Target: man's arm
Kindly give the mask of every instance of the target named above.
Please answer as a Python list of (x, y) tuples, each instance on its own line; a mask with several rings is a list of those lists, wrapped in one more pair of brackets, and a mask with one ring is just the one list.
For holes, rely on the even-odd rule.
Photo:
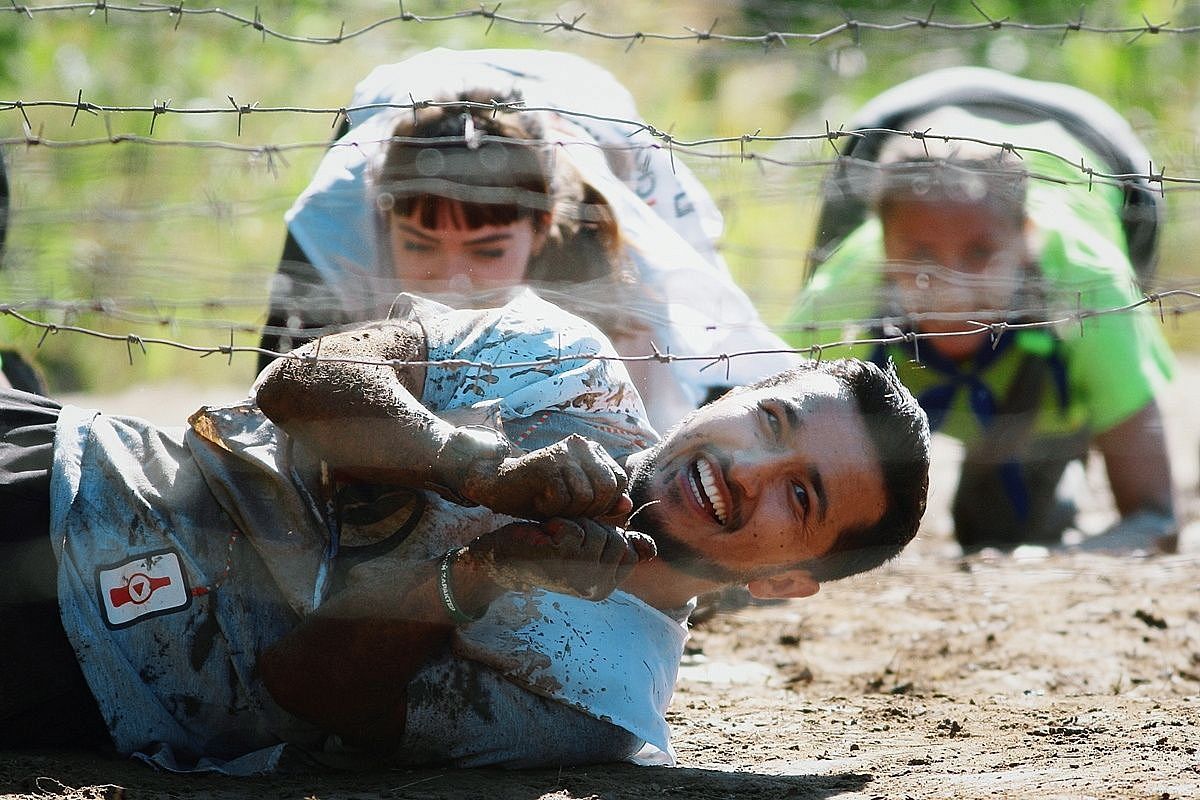
[[(539, 517), (578, 516), (582, 519), (512, 524), (478, 538), (449, 560), (444, 574), (441, 561), (415, 564), (402, 575), (386, 565), (367, 562), (352, 570), (350, 584), (259, 657), (263, 681), (282, 707), (360, 746), (387, 752), (395, 747), (403, 730), (407, 681), (447, 642), (455, 623), (443, 594), (443, 573), (456, 607), (469, 616), (481, 612), (505, 588), (539, 586), (595, 599), (607, 596), (640, 559), (654, 555), (653, 541), (585, 518), (629, 512), (625, 472), (596, 444), (575, 435), (548, 447), (495, 462), (470, 464), (464, 474), (443, 475), (439, 455), (457, 430), (419, 403), (425, 370), (403, 363), (427, 358), (421, 328), (402, 322), (381, 324), (325, 338), (296, 353), (321, 359), (279, 359), (263, 374), (256, 391), (261, 409), (284, 430), (323, 458), (341, 474), (364, 480), (420, 486), (433, 481), (508, 514)], [(395, 361), (399, 366), (348, 362), (344, 360)]]
[(463, 616), (479, 616), (502, 591), (538, 586), (597, 600), (606, 597), (624, 580), (639, 560), (654, 556), (653, 542), (640, 534), (626, 532), (588, 520), (554, 519), (541, 524), (515, 523), (479, 537), (446, 561), (421, 562), (403, 576), (395, 574), (393, 563), (367, 562), (352, 570), (350, 583), (293, 631), (259, 655), (259, 666), (265, 685), (282, 708), (329, 731), (340, 734), (347, 743), (383, 755), (395, 752), (404, 730), (408, 683), (423, 665), (445, 647), (456, 624), (446, 600), (447, 594)]
[(1177, 525), (1173, 509), (1171, 472), (1161, 414), (1156, 401), (1152, 400), (1128, 419), (1096, 437), (1096, 443), (1104, 457), (1110, 485), (1121, 520), (1103, 533), (1086, 541), (1083, 546), (1090, 549), (1173, 549)]
[(420, 402), (426, 369), (406, 362), (427, 360), (424, 333), (415, 322), (400, 321), (377, 324), (323, 338), (296, 351), (297, 358), (279, 358), (260, 376), (255, 399), (264, 413), (290, 435), (320, 456), (341, 477), (364, 481), (422, 487), (445, 487), (453, 494), (513, 516), (546, 519), (552, 517), (584, 517), (617, 520), (631, 511), (625, 471), (596, 443), (575, 435), (530, 453), (479, 440), (478, 432), (446, 423)]
[(425, 360), (425, 338), (419, 326), (410, 322), (388, 322), (326, 337), (295, 351), (306, 359), (280, 358), (263, 372), (256, 387), (256, 401), (264, 413), (289, 434), (320, 455), (333, 469), (348, 477), (371, 481), (420, 486), (434, 479), (432, 467), (436, 455), (454, 427), (440, 419), (418, 401), (424, 386), (425, 368), (406, 364), (398, 367), (354, 361), (418, 362)]

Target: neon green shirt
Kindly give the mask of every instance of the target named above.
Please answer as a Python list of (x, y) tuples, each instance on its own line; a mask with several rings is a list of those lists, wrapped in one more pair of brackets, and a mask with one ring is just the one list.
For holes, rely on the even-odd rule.
[[(1067, 402), (1064, 409), (1050, 381), (1046, 385), (1033, 433), (1050, 436), (1089, 430), (1093, 435), (1110, 429), (1147, 405), (1170, 379), (1174, 362), (1153, 307), (1145, 306), (1134, 311), (1108, 314), (1042, 329), (1005, 333), (1016, 341), (979, 376), (997, 398), (1003, 398), (1025, 354), (1049, 356), (1058, 338), (1067, 381)], [(1048, 156), (1024, 153), (1025, 164), (1032, 175), (1069, 180), (1068, 184), (1048, 182), (1031, 176), (1025, 211), (1033, 224), (1038, 264), (1047, 282), (1048, 319), (1058, 319), (1084, 309), (1118, 308), (1143, 298), (1127, 254), (1119, 214), (1121, 195), (1116, 186), (1080, 184), (1078, 168)], [(881, 315), (883, 249), (881, 225), (874, 217), (852, 232), (817, 270), (789, 315), (787, 339), (794, 348), (866, 337), (871, 319)], [(940, 430), (967, 443), (980, 434), (980, 423), (970, 409), (965, 391), (957, 391)], [(888, 347), (902, 380), (915, 394), (948, 381), (941, 373), (914, 363), (901, 347)], [(874, 345), (826, 349), (827, 357), (871, 357)]]

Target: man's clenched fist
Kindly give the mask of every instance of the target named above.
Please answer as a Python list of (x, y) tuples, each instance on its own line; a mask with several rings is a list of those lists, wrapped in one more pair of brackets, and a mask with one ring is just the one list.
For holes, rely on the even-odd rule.
[(479, 469), (468, 469), (460, 492), (467, 497), (494, 510), (511, 516), (535, 519), (549, 519), (554, 517), (602, 519), (613, 522), (623, 522), (633, 508), (627, 492), (628, 478), (624, 470), (599, 444), (577, 435), (572, 435), (552, 445), (514, 458), (505, 458), (498, 467), (480, 463)]
[(603, 599), (621, 584), (638, 562), (654, 557), (656, 550), (653, 540), (641, 533), (626, 531), (589, 519), (553, 518), (540, 523), (513, 523), (474, 539), (460, 558), (468, 560), (502, 589), (521, 590), (536, 587), (593, 600)]

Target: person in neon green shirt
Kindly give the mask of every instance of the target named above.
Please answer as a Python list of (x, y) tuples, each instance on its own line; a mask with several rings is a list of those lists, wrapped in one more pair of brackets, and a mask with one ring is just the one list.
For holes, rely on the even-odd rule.
[[(1006, 331), (995, 339), (980, 323), (1040, 322), (1068, 317), (1081, 309), (1116, 309), (1141, 299), (1121, 218), (1125, 194), (1120, 186), (1080, 181), (1079, 163), (1098, 163), (1093, 154), (1054, 120), (1002, 123), (951, 105), (904, 123), (902, 129), (950, 134), (950, 141), (893, 134), (880, 149), (877, 163), (856, 165), (872, 216), (847, 235), (816, 268), (790, 316), (788, 342), (797, 347), (914, 331), (930, 335), (899, 344), (854, 346), (850, 354), (877, 360), (895, 359), (901, 376), (930, 416), (931, 426), (963, 442), (966, 456), (952, 509), (957, 540), (966, 553), (988, 547), (1009, 549), (1023, 543), (1056, 544), (1075, 519), (1074, 504), (1058, 492), (1064, 469), (1094, 446), (1103, 456), (1120, 521), (1083, 544), (1096, 549), (1171, 549), (1176, 531), (1170, 469), (1157, 397), (1171, 376), (1172, 358), (1151, 309), (1091, 316), (1079, 322)], [(1041, 149), (1012, 151), (989, 144), (997, 142)]]

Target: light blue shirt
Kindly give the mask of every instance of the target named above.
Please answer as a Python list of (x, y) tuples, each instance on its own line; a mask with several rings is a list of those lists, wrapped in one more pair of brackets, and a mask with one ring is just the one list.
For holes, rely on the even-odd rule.
[[(279, 709), (257, 675), (256, 656), (327, 599), (340, 537), (354, 532), (334, 525), (321, 503), (320, 464), (248, 403), (196, 412), (190, 428), (159, 429), (142, 421), (67, 406), (59, 417), (53, 478), (51, 533), (60, 564), (59, 591), (64, 626), (119, 751), (143, 754), (170, 769), (215, 769), (242, 774), (273, 769), (288, 743), (316, 752), (326, 749), (326, 735)], [(537, 763), (540, 747), (549, 752), (557, 745), (550, 732), (516, 745), (511, 726), (574, 725), (577, 711), (670, 754), (665, 717), (686, 632), (681, 615), (670, 617), (621, 592), (600, 603), (540, 592), (501, 598), (481, 622), (459, 629), (452, 655), (494, 685), (484, 696), (415, 701), (406, 736), (415, 756), (448, 758), (460, 763)], [(425, 328), (430, 360), (453, 359), (494, 364), (497, 368), (429, 368), (423, 402), (439, 413), (482, 415), (499, 423), (526, 448), (540, 447), (575, 431), (598, 440), (618, 459), (657, 440), (621, 363), (586, 358), (614, 353), (596, 329), (526, 292), (485, 318), (411, 297), (410, 315)], [(413, 562), (431, 559), (511, 520), (482, 508), (462, 508), (431, 494), (418, 526), (398, 547), (366, 564), (393, 570), (400, 581)], [(445, 713), (454, 702), (491, 705), (465, 729)], [(504, 369), (502, 364), (560, 357), (562, 361), (546, 369)], [(447, 668), (439, 661), (425, 673)]]

